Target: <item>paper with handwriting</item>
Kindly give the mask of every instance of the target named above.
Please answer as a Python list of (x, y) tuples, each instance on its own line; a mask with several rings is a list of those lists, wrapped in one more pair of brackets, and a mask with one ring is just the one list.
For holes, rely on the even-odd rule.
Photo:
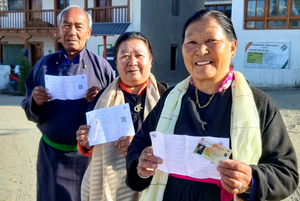
[(45, 75), (45, 86), (52, 98), (54, 98), (50, 100), (60, 99), (58, 100), (74, 100), (84, 98), (87, 88), (87, 77), (86, 73), (81, 75), (65, 76), (59, 76)]
[[(159, 132), (154, 131), (150, 133), (154, 155), (159, 157), (163, 159), (163, 163), (160, 165), (158, 165), (158, 169), (167, 173), (171, 173), (176, 174), (193, 177), (194, 178), (203, 179), (207, 178), (220, 179), (219, 173), (216, 169), (218, 165), (197, 154), (193, 153), (199, 142), (202, 138), (219, 143), (228, 148), (229, 146), (229, 139), (227, 138), (203, 137), (199, 137), (184, 135), (163, 134)], [(228, 154), (227, 160), (229, 156)]]
[(99, 144), (101, 144), (118, 140), (121, 136), (133, 136), (135, 133), (131, 116), (130, 108), (128, 103), (94, 110), (86, 113), (87, 124), (91, 126), (88, 134), (89, 140), (89, 145), (92, 146)]

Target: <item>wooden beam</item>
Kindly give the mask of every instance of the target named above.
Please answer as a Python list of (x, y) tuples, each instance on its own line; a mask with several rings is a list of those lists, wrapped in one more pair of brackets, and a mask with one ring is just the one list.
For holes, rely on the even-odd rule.
[(58, 5), (57, 4), (57, 0), (54, 0), (54, 27), (57, 27), (57, 11)]
[(286, 29), (291, 28), (291, 25), (290, 27), (291, 23), (289, 22), (291, 22), (290, 18), (292, 14), (292, 1), (287, 1), (287, 6), (286, 4), (287, 8), (287, 18), (286, 25)]
[(28, 40), (33, 36), (29, 35), (24, 35), (26, 36), (22, 36), (22, 37), (24, 41), (24, 48), (25, 50), (24, 55), (27, 60), (28, 58)]
[(24, 9), (23, 18), (23, 22), (24, 28), (27, 27), (27, 11), (26, 13), (27, 9), (27, 1), (25, 0), (23, 0), (23, 11)]
[(127, 0), (127, 22), (130, 22), (130, 0)]
[(270, 1), (268, 0), (266, 0), (265, 5), (265, 11), (264, 15), (265, 13), (264, 18), (265, 18), (264, 21), (264, 29), (267, 29), (268, 27), (268, 20), (267, 20), (269, 15), (270, 3)]
[(87, 0), (84, 0), (84, 10), (87, 10), (88, 6), (88, 4)]

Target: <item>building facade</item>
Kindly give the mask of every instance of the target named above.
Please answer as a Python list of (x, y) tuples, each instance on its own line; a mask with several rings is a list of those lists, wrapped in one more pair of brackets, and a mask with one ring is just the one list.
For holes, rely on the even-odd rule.
[[(127, 31), (139, 31), (146, 35), (149, 39), (152, 45), (154, 56), (152, 70), (158, 80), (175, 83), (185, 78), (188, 74), (184, 66), (181, 50), (182, 41), (181, 36), (184, 23), (194, 12), (204, 8), (204, 0), (150, 0), (50, 0), (0, 0), (0, 36), (1, 52), (0, 63), (7, 65), (16, 65), (18, 56), (27, 56), (30, 61), (34, 64), (43, 56), (59, 50), (60, 45), (60, 38), (58, 30), (57, 17), (60, 11), (64, 8), (70, 5), (77, 5), (83, 8), (91, 14), (94, 23), (131, 23)], [(107, 48), (114, 47), (115, 41), (119, 35), (108, 35), (105, 41), (97, 34), (91, 36), (86, 45), (88, 49), (103, 57), (105, 42)]]
[(300, 58), (299, 54), (300, 38), (300, 0), (246, 0), (240, 1), (234, 0), (232, 3), (232, 21), (237, 32), (238, 44), (237, 54), (234, 60), (235, 69), (242, 72), (251, 85), (258, 87), (300, 87)]
[[(0, 32), (1, 54), (0, 61), (2, 64), (15, 65), (19, 56), (27, 56), (28, 58), (34, 65), (42, 56), (58, 51), (61, 44), (58, 28), (58, 15), (62, 9), (70, 5), (77, 5), (83, 8), (91, 14), (93, 22), (113, 22), (120, 21), (125, 22), (129, 21), (129, 0), (122, 0), (122, 6), (119, 6), (121, 0), (38, 0), (0, 0), (0, 7), (1, 12), (0, 17)], [(111, 3), (115, 2), (116, 6)]]

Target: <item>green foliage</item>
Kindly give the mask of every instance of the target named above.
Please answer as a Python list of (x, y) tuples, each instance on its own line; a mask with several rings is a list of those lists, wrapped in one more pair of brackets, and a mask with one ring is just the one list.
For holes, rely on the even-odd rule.
[(18, 86), (20, 94), (23, 95), (25, 95), (26, 91), (25, 84), (25, 82), (29, 74), (32, 69), (32, 65), (31, 62), (28, 61), (27, 58), (23, 57), (19, 57), (17, 62), (20, 67), (20, 71), (19, 84)]

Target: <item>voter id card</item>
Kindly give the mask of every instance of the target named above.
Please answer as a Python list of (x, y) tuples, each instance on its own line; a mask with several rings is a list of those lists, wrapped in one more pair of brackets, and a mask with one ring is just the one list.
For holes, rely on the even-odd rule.
[(198, 143), (196, 147), (193, 152), (193, 153), (197, 154), (214, 163), (219, 164), (220, 161), (223, 161), (228, 160), (232, 152), (231, 149), (229, 149), (225, 147), (220, 144), (216, 143), (209, 139), (204, 137), (202, 137)]

